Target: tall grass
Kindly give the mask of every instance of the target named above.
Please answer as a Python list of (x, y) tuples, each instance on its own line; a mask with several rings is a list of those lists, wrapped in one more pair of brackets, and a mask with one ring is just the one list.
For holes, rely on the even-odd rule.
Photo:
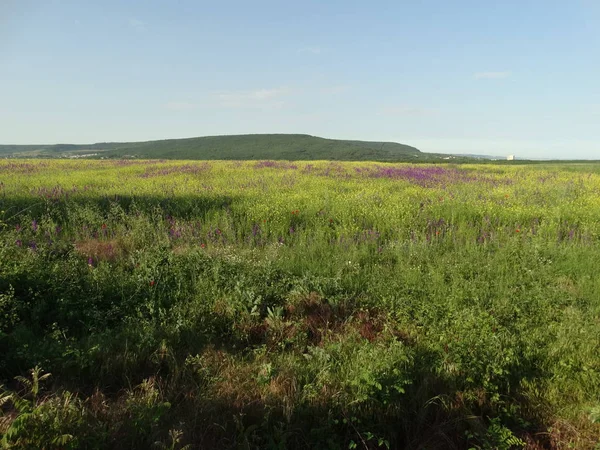
[(186, 445), (201, 448), (594, 448), (599, 439), (600, 369), (600, 173), (597, 166), (429, 166), (362, 163), (87, 161), (0, 160), (0, 376), (4, 382), (0, 445), (11, 448), (180, 448)]

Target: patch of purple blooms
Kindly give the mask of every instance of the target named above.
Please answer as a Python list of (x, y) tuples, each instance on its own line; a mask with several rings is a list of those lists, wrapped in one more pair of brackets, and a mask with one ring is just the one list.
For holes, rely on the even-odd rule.
[(207, 162), (200, 164), (187, 164), (179, 166), (166, 166), (168, 167), (152, 165), (146, 168), (144, 173), (140, 174), (139, 177), (143, 178), (147, 178), (171, 175), (172, 174), (187, 174), (196, 175), (207, 171), (211, 169), (211, 165)]
[(457, 183), (483, 183), (496, 185), (501, 184), (510, 184), (510, 180), (496, 178), (474, 172), (452, 167), (430, 166), (403, 166), (399, 167), (387, 166), (377, 166), (370, 168), (355, 168), (356, 173), (365, 176), (372, 178), (386, 178), (400, 180), (405, 180), (424, 187), (438, 187), (442, 185)]
[(31, 174), (39, 172), (42, 169), (46, 168), (50, 165), (45, 162), (38, 162), (34, 164), (30, 163), (12, 162), (8, 162), (10, 163), (0, 165), (0, 173), (6, 172), (7, 173), (14, 173)]
[(294, 170), (298, 168), (298, 165), (285, 161), (258, 161), (254, 166), (255, 169), (272, 168), (281, 169)]

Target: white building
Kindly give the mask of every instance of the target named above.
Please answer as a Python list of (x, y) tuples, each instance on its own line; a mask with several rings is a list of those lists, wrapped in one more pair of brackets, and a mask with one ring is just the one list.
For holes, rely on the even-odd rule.
[(513, 155), (508, 155), (506, 159), (509, 161), (511, 161), (515, 159), (515, 156)]

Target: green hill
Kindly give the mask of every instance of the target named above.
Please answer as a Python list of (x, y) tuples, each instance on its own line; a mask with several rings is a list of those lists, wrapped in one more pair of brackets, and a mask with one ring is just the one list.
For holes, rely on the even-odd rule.
[(216, 136), (141, 142), (115, 143), (100, 143), (84, 145), (68, 144), (44, 145), (0, 145), (0, 156), (25, 157), (59, 157), (124, 158), (208, 160), (259, 160), (263, 159), (282, 160), (330, 160), (359, 161), (363, 160), (380, 161), (411, 161), (428, 159), (430, 155), (423, 153), (411, 146), (390, 142), (377, 142), (328, 139), (298, 134), (257, 134), (251, 135)]

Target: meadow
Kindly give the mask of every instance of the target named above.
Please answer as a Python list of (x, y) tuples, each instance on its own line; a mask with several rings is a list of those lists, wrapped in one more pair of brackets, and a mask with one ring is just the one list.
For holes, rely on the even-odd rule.
[(600, 164), (474, 165), (434, 165), (309, 161), (166, 161), (8, 160), (0, 160), (0, 448), (237, 448), (424, 449), (599, 448), (600, 425)]

